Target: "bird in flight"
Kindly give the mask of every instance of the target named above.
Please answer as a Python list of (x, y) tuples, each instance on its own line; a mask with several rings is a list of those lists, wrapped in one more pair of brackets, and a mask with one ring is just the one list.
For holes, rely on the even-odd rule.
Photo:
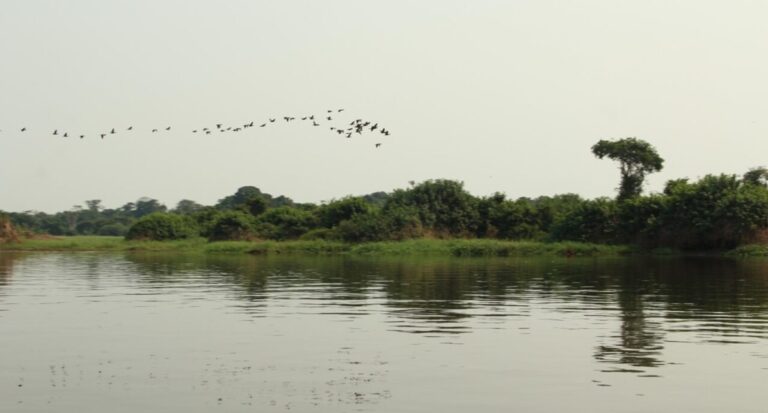
[(171, 129), (171, 126), (169, 126), (164, 129), (167, 131)]
[(381, 146), (383, 144), (379, 143), (376, 143), (375, 146), (377, 148)]
[(152, 133), (154, 133), (158, 132), (158, 129), (152, 129)]
[(25, 132), (27, 129), (28, 128), (25, 127), (21, 128), (21, 132)]
[(114, 127), (112, 130), (111, 128), (110, 134), (115, 134), (116, 133)]
[(53, 135), (58, 135), (58, 131), (56, 130), (54, 130), (53, 133)]
[(66, 137), (64, 138), (68, 137), (68, 133), (66, 131), (63, 135), (63, 137)]
[(126, 129), (129, 131), (131, 131), (133, 128), (133, 126), (130, 126)]

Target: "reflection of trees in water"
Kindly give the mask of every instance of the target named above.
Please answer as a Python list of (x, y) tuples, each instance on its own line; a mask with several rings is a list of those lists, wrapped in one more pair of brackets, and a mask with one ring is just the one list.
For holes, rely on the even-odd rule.
[(13, 269), (16, 261), (21, 258), (21, 254), (10, 252), (0, 252), (0, 286), (4, 286), (9, 284), (13, 274)]
[(616, 302), (620, 311), (620, 329), (614, 343), (599, 346), (594, 357), (602, 361), (637, 367), (653, 367), (662, 364), (660, 358), (665, 337), (669, 334), (682, 333), (694, 334), (700, 340), (716, 341), (735, 338), (768, 338), (765, 315), (768, 310), (768, 262), (762, 260), (744, 261), (701, 257), (685, 259), (649, 259), (628, 261), (620, 267), (606, 270), (615, 271)]
[(600, 361), (635, 367), (656, 367), (663, 364), (660, 358), (663, 347), (662, 342), (664, 335), (661, 323), (650, 318), (646, 311), (646, 296), (658, 288), (654, 282), (643, 276), (637, 269), (644, 266), (636, 267), (632, 266), (622, 269), (616, 280), (616, 302), (619, 311), (620, 325), (618, 335), (613, 337), (617, 342), (616, 344), (602, 345), (598, 346), (594, 357)]
[(496, 311), (502, 315), (526, 315), (531, 299), (560, 304), (563, 311), (588, 312), (585, 307), (606, 315), (618, 309), (620, 327), (615, 336), (596, 347), (595, 359), (635, 367), (659, 366), (665, 336), (683, 322), (693, 321), (687, 328), (712, 334), (765, 334), (766, 323), (744, 322), (768, 311), (768, 262), (715, 259), (561, 259), (557, 258), (507, 259), (376, 257), (330, 257), (221, 255), (131, 254), (126, 257), (133, 264), (141, 282), (148, 285), (200, 281), (230, 289), (245, 305), (263, 306), (267, 298), (291, 299), (297, 296), (314, 306), (341, 306), (352, 308), (359, 314), (383, 309), (391, 316), (393, 325), (407, 327), (400, 330), (415, 332), (436, 331), (469, 332), (472, 319)]

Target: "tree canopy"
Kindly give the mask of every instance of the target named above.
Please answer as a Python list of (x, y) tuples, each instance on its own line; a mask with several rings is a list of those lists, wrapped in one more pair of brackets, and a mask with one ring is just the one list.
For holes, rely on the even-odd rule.
[(601, 159), (607, 157), (620, 162), (621, 180), (619, 189), (618, 200), (624, 200), (639, 196), (641, 194), (645, 176), (650, 173), (660, 171), (663, 167), (664, 160), (659, 156), (655, 148), (647, 142), (636, 138), (631, 137), (612, 141), (606, 140), (600, 140), (591, 148), (594, 155)]

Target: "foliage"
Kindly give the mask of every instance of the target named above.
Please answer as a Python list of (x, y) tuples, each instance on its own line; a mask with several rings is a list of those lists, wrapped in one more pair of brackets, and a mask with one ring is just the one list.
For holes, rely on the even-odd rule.
[(257, 224), (257, 231), (262, 237), (280, 240), (297, 238), (316, 226), (317, 221), (315, 216), (310, 212), (295, 208), (287, 207), (277, 207), (269, 210), (258, 217)]
[(395, 190), (387, 200), (383, 208), (385, 212), (397, 208), (413, 208), (418, 212), (419, 220), (425, 229), (430, 230), (434, 235), (467, 236), (475, 233), (478, 227), (479, 215), (477, 207), (477, 199), (465, 191), (461, 182), (446, 180), (428, 180), (405, 190)]
[(611, 200), (604, 198), (597, 199), (583, 202), (553, 228), (551, 236), (554, 240), (561, 241), (574, 241), (596, 243), (609, 243), (615, 241), (616, 237), (616, 233), (617, 217), (616, 213), (617, 205), (616, 201)]
[(126, 235), (126, 239), (131, 240), (152, 240), (156, 241), (185, 239), (197, 236), (197, 229), (193, 221), (187, 218), (176, 214), (160, 212), (156, 212), (145, 216), (138, 220), (131, 226)]
[(757, 167), (751, 169), (743, 175), (743, 182), (746, 184), (758, 185), (759, 186), (768, 187), (768, 170), (764, 167)]
[(241, 211), (225, 211), (211, 216), (214, 217), (207, 235), (210, 240), (247, 240), (255, 238), (255, 220), (251, 215)]
[(111, 223), (113, 224), (108, 224), (101, 226), (98, 230), (98, 235), (103, 236), (125, 236), (130, 228), (122, 224), (118, 223)]
[(373, 207), (364, 199), (360, 197), (348, 197), (339, 200), (335, 200), (323, 205), (318, 208), (317, 213), (320, 225), (327, 228), (331, 228), (337, 225), (341, 222), (349, 219), (358, 214), (367, 214), (373, 210)]
[(633, 137), (620, 139), (614, 141), (600, 140), (591, 148), (594, 155), (601, 159), (607, 157), (620, 162), (621, 180), (619, 190), (618, 199), (623, 200), (638, 196), (641, 192), (645, 176), (649, 173), (660, 171), (663, 166), (663, 160), (648, 142)]

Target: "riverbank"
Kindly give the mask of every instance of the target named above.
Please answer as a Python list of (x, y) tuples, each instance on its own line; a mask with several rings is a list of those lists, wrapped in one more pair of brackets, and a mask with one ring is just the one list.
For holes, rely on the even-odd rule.
[(127, 241), (120, 237), (94, 236), (76, 236), (72, 237), (52, 237), (41, 239), (25, 239), (18, 243), (0, 244), (0, 251), (131, 251), (164, 252), (248, 254), (262, 255), (267, 254), (356, 255), (422, 255), (445, 256), (612, 256), (629, 254), (637, 252), (633, 247), (569, 242), (550, 243), (529, 241), (510, 241), (479, 239), (469, 239), (441, 240), (431, 239), (362, 243), (356, 244), (321, 240), (305, 241), (231, 241), (209, 242), (202, 238), (173, 241)]

